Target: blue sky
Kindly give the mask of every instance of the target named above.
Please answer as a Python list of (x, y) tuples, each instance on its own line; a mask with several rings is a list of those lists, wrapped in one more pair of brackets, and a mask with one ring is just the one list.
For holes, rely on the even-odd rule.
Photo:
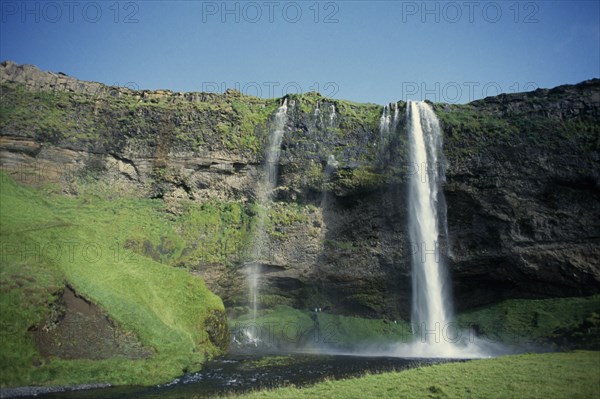
[(176, 91), (220, 91), (228, 87), (238, 88), (247, 94), (278, 98), (286, 93), (315, 90), (331, 97), (382, 104), (392, 101), (428, 98), (435, 101), (463, 102), (503, 92), (513, 92), (577, 82), (600, 76), (600, 1), (457, 1), (453, 2), (421, 1), (139, 1), (11, 1), (1, 0), (0, 59), (35, 65), (44, 70), (60, 71), (81, 79), (145, 89), (167, 88)]

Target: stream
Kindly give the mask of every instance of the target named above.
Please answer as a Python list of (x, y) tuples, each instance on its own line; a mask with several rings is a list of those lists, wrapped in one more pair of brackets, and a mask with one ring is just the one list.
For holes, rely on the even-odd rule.
[(344, 355), (298, 354), (272, 355), (260, 354), (237, 354), (215, 359), (206, 363), (204, 369), (200, 372), (186, 374), (167, 384), (150, 387), (122, 386), (78, 391), (52, 393), (35, 396), (39, 398), (67, 398), (94, 399), (143, 398), (150, 399), (201, 398), (291, 385), (304, 386), (313, 384), (326, 379), (340, 379), (360, 376), (366, 372), (377, 373), (403, 370), (420, 366), (453, 361), (465, 361), (456, 359), (442, 359), (371, 357)]

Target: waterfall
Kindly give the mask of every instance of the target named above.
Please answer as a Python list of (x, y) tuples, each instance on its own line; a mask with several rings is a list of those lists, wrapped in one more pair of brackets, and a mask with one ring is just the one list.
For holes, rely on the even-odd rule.
[(336, 116), (336, 112), (335, 105), (331, 104), (333, 105), (330, 105), (330, 114), (329, 116), (330, 124), (333, 124), (335, 120)]
[[(265, 223), (266, 211), (272, 199), (273, 191), (277, 182), (279, 157), (280, 157), (280, 149), (287, 118), (287, 99), (284, 99), (283, 103), (276, 112), (270, 134), (263, 167), (263, 174), (257, 187), (257, 197), (259, 208), (256, 232), (254, 239), (254, 250), (252, 254), (257, 257), (251, 262), (248, 274), (249, 298), (249, 302), (252, 308), (252, 320), (256, 321), (258, 302), (258, 297), (260, 289), (258, 280), (260, 272), (260, 263), (264, 248), (267, 242)], [(247, 337), (251, 339), (256, 337)]]
[(397, 103), (393, 103), (394, 113), (392, 121), (391, 131), (396, 131), (399, 120), (399, 107)]
[(334, 155), (331, 154), (328, 156), (328, 160), (325, 169), (325, 176), (327, 180), (331, 177), (331, 175), (337, 168), (339, 164)]
[(324, 211), (328, 204), (329, 195), (326, 189), (326, 185), (331, 179), (332, 174), (336, 171), (339, 165), (338, 161), (336, 160), (334, 155), (330, 154), (328, 157), (328, 160), (324, 170), (323, 177), (323, 186), (321, 202), (321, 209)]
[(421, 333), (421, 341), (428, 344), (437, 343), (435, 350), (437, 354), (449, 353), (452, 346), (443, 335), (451, 319), (450, 301), (446, 292), (447, 285), (444, 261), (439, 250), (440, 227), (444, 228), (446, 221), (439, 221), (439, 216), (445, 217), (445, 209), (438, 209), (444, 205), (443, 194), (439, 189), (444, 179), (443, 170), (438, 167), (441, 158), (442, 138), (438, 120), (430, 106), (424, 102), (409, 102), (407, 109), (407, 117), (409, 128), (409, 146), (411, 162), (418, 172), (411, 175), (409, 185), (409, 233), (413, 248), (412, 261), (412, 320), (414, 328)]
[(387, 136), (390, 132), (391, 126), (391, 118), (388, 105), (387, 105), (383, 107), (382, 115), (380, 118), (380, 122), (379, 126), (380, 134), (382, 138)]
[(389, 108), (386, 104), (383, 109), (382, 114), (380, 118), (379, 128), (380, 140), (380, 159), (383, 159), (383, 155), (385, 147), (385, 143), (391, 131), (391, 120)]

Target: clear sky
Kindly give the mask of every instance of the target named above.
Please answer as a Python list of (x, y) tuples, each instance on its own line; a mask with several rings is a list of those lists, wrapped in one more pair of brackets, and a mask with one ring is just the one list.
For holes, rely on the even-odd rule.
[(145, 89), (170, 89), (176, 91), (221, 91), (228, 87), (236, 87), (245, 93), (265, 97), (279, 97), (286, 93), (318, 90), (324, 95), (361, 102), (386, 103), (392, 101), (428, 98), (435, 101), (463, 102), (503, 92), (513, 92), (577, 82), (600, 76), (600, 12), (599, 1), (371, 1), (62, 1), (0, 1), (0, 59), (36, 65), (43, 70), (63, 72), (81, 79)]

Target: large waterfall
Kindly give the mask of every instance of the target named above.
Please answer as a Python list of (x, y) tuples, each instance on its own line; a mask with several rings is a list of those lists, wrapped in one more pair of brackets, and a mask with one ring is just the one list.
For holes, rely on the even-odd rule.
[(435, 343), (435, 353), (442, 356), (451, 345), (447, 338), (449, 324), (451, 320), (450, 299), (447, 294), (447, 283), (443, 257), (440, 252), (440, 227), (445, 225), (445, 221), (439, 221), (440, 215), (445, 216), (445, 210), (439, 210), (444, 206), (443, 193), (439, 189), (444, 179), (443, 169), (440, 165), (442, 138), (438, 120), (430, 106), (424, 102), (409, 102), (407, 108), (410, 158), (414, 173), (410, 175), (409, 190), (409, 232), (412, 245), (412, 320), (414, 328), (422, 343), (431, 344)]
[(272, 200), (273, 191), (277, 182), (279, 157), (284, 130), (287, 119), (287, 99), (284, 99), (283, 103), (278, 109), (275, 115), (270, 134), (263, 167), (263, 174), (259, 182), (256, 193), (259, 207), (256, 229), (254, 240), (254, 249), (252, 254), (255, 258), (251, 263), (248, 272), (249, 300), (251, 306), (252, 318), (254, 322), (256, 319), (260, 288), (259, 283), (260, 267), (265, 248), (268, 242), (265, 223), (266, 213), (269, 205)]

